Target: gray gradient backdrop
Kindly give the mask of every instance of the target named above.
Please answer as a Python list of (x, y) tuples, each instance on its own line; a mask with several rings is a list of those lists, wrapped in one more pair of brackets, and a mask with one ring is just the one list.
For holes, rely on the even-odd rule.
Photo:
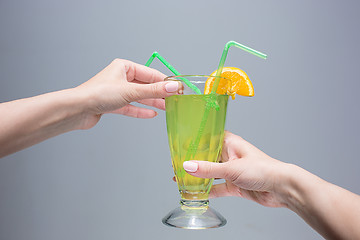
[[(98, 1), (0, 0), (0, 101), (3, 102), (76, 86), (90, 78), (117, 57), (144, 63), (156, 49), (183, 74), (209, 73), (216, 69), (224, 44), (229, 40), (234, 40), (269, 54), (268, 60), (263, 60), (235, 48), (230, 50), (226, 65), (239, 67), (246, 70), (253, 82), (256, 94), (253, 98), (238, 97), (229, 104), (226, 128), (243, 137), (273, 157), (299, 165), (327, 180), (359, 194), (360, 190), (360, 166), (358, 154), (360, 129), (359, 99), (360, 5), (358, 1), (122, 1)], [(59, 136), (0, 160), (0, 240), (156, 239), (322, 239), (294, 213), (286, 209), (267, 208), (241, 198), (225, 198), (212, 200), (211, 204), (228, 219), (228, 224), (224, 228), (195, 231), (170, 228), (162, 225), (161, 218), (178, 204), (179, 197), (176, 184), (171, 181), (173, 175), (167, 141), (164, 111), (152, 120), (133, 119), (117, 115), (105, 115), (96, 127), (87, 131), (76, 131)], [(156, 59), (153, 67), (170, 74)]]

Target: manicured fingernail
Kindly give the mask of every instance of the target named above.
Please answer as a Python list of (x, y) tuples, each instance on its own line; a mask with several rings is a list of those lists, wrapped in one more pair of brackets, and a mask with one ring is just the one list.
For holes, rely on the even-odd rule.
[(170, 93), (173, 92), (177, 91), (179, 86), (178, 87), (178, 83), (176, 82), (170, 82), (166, 84), (165, 87), (166, 91)]
[(188, 172), (196, 172), (198, 169), (198, 163), (190, 161), (187, 161), (183, 163), (183, 168)]

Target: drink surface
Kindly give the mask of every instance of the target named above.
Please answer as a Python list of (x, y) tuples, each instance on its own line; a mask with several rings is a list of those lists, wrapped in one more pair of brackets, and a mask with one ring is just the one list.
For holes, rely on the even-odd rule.
[[(204, 200), (208, 199), (208, 194), (212, 185), (213, 179), (203, 179), (194, 177), (185, 172), (183, 168), (183, 163), (189, 148), (197, 138), (199, 129), (204, 116), (206, 103), (209, 101), (209, 95), (176, 95), (166, 98), (166, 117), (168, 138), (174, 172), (182, 199), (191, 200)], [(224, 134), (224, 129), (228, 97), (227, 95), (216, 95), (216, 100), (220, 108), (218, 111), (213, 108), (209, 110), (207, 119), (200, 138), (198, 146), (195, 146), (196, 150), (195, 154), (190, 157), (190, 160), (199, 160), (217, 162), (221, 151)]]

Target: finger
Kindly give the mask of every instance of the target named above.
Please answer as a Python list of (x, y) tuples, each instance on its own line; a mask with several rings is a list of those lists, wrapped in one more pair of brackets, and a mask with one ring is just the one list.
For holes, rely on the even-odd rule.
[(148, 84), (141, 84), (129, 83), (129, 87), (126, 93), (127, 95), (126, 97), (130, 102), (144, 99), (163, 98), (179, 93), (181, 89), (182, 85), (177, 82), (173, 81), (168, 81), (170, 82), (163, 82)]
[(245, 156), (249, 153), (255, 150), (259, 150), (257, 148), (239, 136), (232, 133), (228, 131), (225, 131), (223, 146), (220, 162), (225, 162), (227, 161), (232, 159), (230, 158), (240, 158)]
[(163, 99), (146, 99), (137, 101), (138, 102), (145, 105), (157, 108), (163, 110), (165, 110), (165, 100)]
[(142, 81), (134, 80), (130, 82), (133, 82), (131, 83), (144, 84), (150, 84)]
[(144, 119), (148, 118), (152, 118), (156, 116), (157, 116), (157, 112), (156, 112), (153, 110), (139, 107), (129, 104), (119, 109), (112, 111), (111, 112), (111, 113), (120, 114), (131, 117), (140, 118), (144, 118)]
[(234, 170), (234, 169), (230, 167), (229, 163), (216, 163), (204, 161), (187, 161), (183, 163), (183, 167), (186, 172), (196, 177), (205, 178), (221, 178), (228, 179), (233, 181), (234, 180), (238, 177), (238, 172)]
[(227, 183), (220, 183), (222, 184), (217, 184), (212, 186), (209, 194), (209, 198), (214, 198), (230, 196), (241, 196), (240, 192), (233, 191), (235, 190), (227, 185), (229, 184)]
[[(180, 90), (178, 92), (181, 94), (183, 94), (184, 86), (184, 84), (179, 81), (178, 82), (180, 86)], [(131, 81), (132, 83), (143, 84), (150, 84), (148, 83), (143, 82), (136, 80)]]
[(234, 134), (233, 134), (230, 132), (225, 130), (224, 133), (224, 137), (222, 150), (219, 161), (223, 163), (229, 161), (229, 157), (232, 150), (233, 146), (231, 146), (232, 141), (230, 140), (233, 139)]
[(126, 73), (128, 82), (129, 81), (131, 81), (135, 80), (147, 83), (152, 83), (159, 82), (163, 81), (166, 76), (166, 75), (156, 70), (149, 67), (126, 60), (118, 59), (116, 59), (113, 61), (121, 67), (125, 66)]
[[(172, 179), (174, 182), (177, 182), (175, 175)], [(215, 180), (220, 180), (222, 178), (215, 178)]]

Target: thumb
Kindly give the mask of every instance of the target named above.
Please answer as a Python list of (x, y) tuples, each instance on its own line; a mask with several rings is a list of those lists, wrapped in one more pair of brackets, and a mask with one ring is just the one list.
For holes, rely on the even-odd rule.
[(144, 99), (155, 98), (163, 98), (179, 93), (182, 88), (182, 84), (174, 81), (169, 81), (167, 82), (160, 82), (148, 84), (140, 84), (132, 83), (133, 85), (133, 89), (136, 94), (132, 94), (132, 98), (131, 101), (136, 101)]
[(183, 163), (183, 167), (186, 172), (193, 176), (203, 178), (222, 178), (226, 179), (231, 171), (231, 168), (228, 167), (228, 163), (216, 163), (204, 161), (187, 161)]

